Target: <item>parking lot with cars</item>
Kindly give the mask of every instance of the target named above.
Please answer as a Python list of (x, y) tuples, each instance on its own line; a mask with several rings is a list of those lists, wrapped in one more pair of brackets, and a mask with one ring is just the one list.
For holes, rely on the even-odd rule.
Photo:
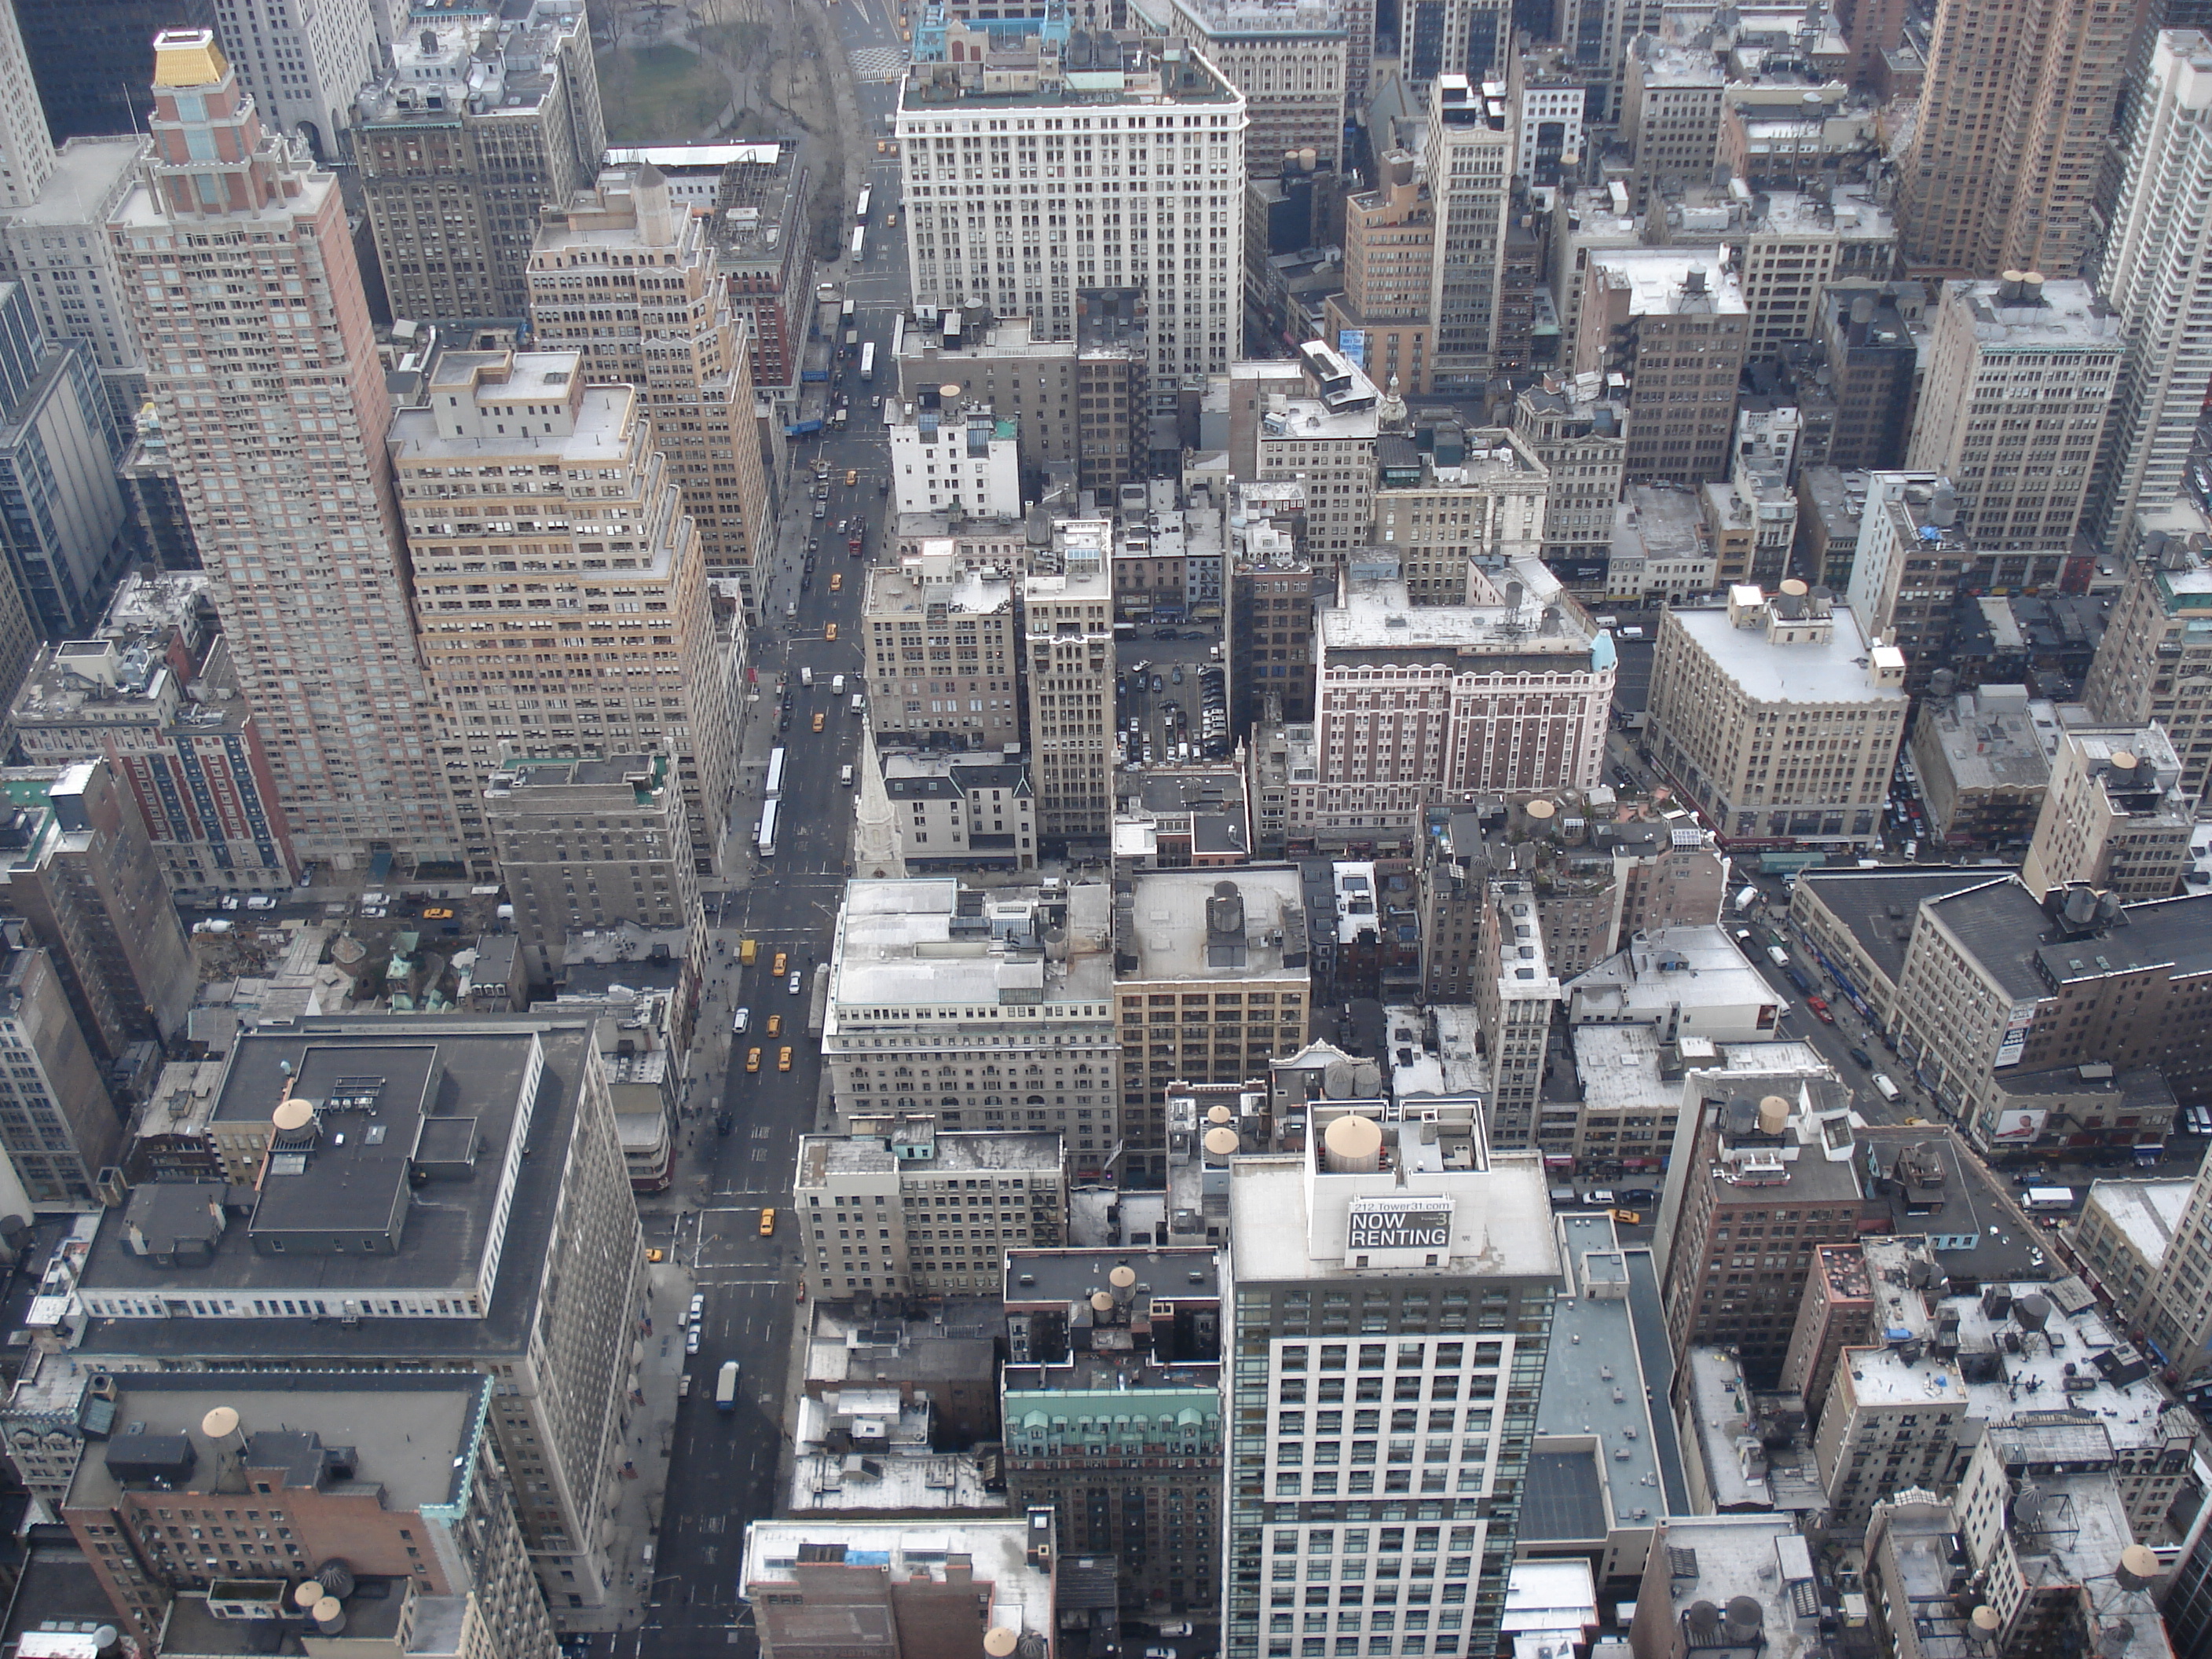
[(1227, 757), (1234, 744), (1228, 728), (1224, 674), (1218, 654), (1219, 635), (1210, 628), (1139, 629), (1137, 639), (1122, 638), (1117, 655), (1116, 732), (1122, 763), (1135, 769), (1190, 763)]

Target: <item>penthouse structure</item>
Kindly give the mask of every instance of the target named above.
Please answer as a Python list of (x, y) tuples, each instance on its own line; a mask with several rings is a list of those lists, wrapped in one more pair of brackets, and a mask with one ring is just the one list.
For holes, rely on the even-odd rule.
[(817, 1651), (823, 1623), (850, 1626), (860, 1620), (881, 1620), (889, 1659), (923, 1659), (975, 1641), (977, 1631), (1001, 1630), (1042, 1646), (1057, 1633), (1054, 1587), (1059, 1560), (1053, 1515), (1036, 1510), (1020, 1519), (933, 1522), (754, 1521), (746, 1527), (739, 1591), (760, 1620), (762, 1652), (770, 1659), (801, 1659)]
[(517, 1514), (518, 1493), (495, 1449), (492, 1378), (479, 1374), (270, 1370), (122, 1373), (109, 1397), (126, 1431), (93, 1444), (58, 1506), (125, 1629), (148, 1644), (222, 1652), (241, 1625), (258, 1634), (286, 1629), (412, 1647), (416, 1636), (450, 1643), (443, 1650), (469, 1659), (495, 1653), (550, 1659), (559, 1652), (545, 1598), (535, 1582)]
[[(1500, 1486), (1527, 1478), (1561, 1262), (1534, 1155), (1491, 1154), (1477, 1127), (1471, 1140), (1424, 1140), (1415, 1124), (1382, 1120), (1372, 1103), (1312, 1102), (1304, 1151), (1237, 1158), (1227, 1164), (1226, 1221), (1232, 1250), (1231, 1316), (1249, 1340), (1232, 1384), (1245, 1404), (1231, 1442), (1224, 1655), (1260, 1659), (1270, 1630), (1302, 1618), (1322, 1634), (1377, 1631), (1392, 1644), (1419, 1639), (1431, 1654), (1488, 1654), (1495, 1644), (1522, 1515)], [(1334, 1607), (1299, 1599), (1298, 1583), (1339, 1585)], [(1369, 1462), (1388, 1436), (1406, 1443), (1407, 1462)], [(1409, 1577), (1370, 1569), (1409, 1559), (1434, 1565)]]
[(541, 208), (561, 205), (596, 177), (605, 137), (594, 64), (583, 10), (570, 0), (532, 0), (520, 9), (453, 16), (408, 28), (391, 41), (389, 70), (356, 83), (355, 152), (393, 315), (422, 320), (520, 319), (530, 312), (528, 269)]
[(1026, 890), (967, 888), (951, 877), (848, 882), (833, 940), (823, 1054), (843, 1122), (861, 1116), (931, 1114), (946, 1132), (1049, 1131), (1061, 1137), (1078, 1180), (1105, 1171), (1120, 1140), (1109, 896), (1097, 882)]
[(642, 1242), (591, 1019), (440, 1016), (311, 1019), (244, 1032), (232, 1051), (207, 1127), (225, 1176), (142, 1185), (82, 1258), (70, 1286), (93, 1322), (75, 1355), (85, 1369), (198, 1373), (213, 1367), (352, 1371), (364, 1364), (496, 1376), (502, 1402), (488, 1425), (518, 1491), (521, 1527), (547, 1602), (556, 1609), (599, 1606), (615, 1569), (608, 1513), (629, 1420), (634, 1333), (642, 1311)]
[[(449, 712), (442, 758), (473, 862), (489, 869), (492, 855), (482, 793), (486, 779), (507, 755), (669, 754), (687, 810), (692, 858), (702, 872), (718, 868), (735, 770), (735, 685), (742, 672), (741, 646), (720, 636), (708, 596), (702, 548), (639, 389), (625, 385), (588, 386), (580, 353), (434, 350), (420, 368), (415, 400), (394, 416), (389, 445), (406, 520), (426, 664)], [(530, 665), (549, 644), (564, 647), (569, 665), (559, 671)], [(507, 649), (486, 650), (489, 634)], [(516, 544), (517, 532), (543, 538)]]
[[(531, 252), (527, 279), (533, 340), (541, 349), (574, 349), (590, 384), (629, 384), (646, 398), (685, 511), (697, 526), (708, 575), (737, 580), (750, 618), (757, 615), (756, 566), (770, 529), (770, 501), (757, 427), (750, 351), (702, 219), (675, 199), (666, 178), (649, 162), (601, 173), (596, 184), (546, 208)], [(619, 325), (611, 329), (603, 319), (611, 312)]]
[[(1043, 337), (1072, 339), (1089, 290), (1144, 289), (1154, 404), (1182, 383), (1225, 369), (1240, 327), (1247, 104), (1235, 86), (1181, 40), (1079, 32), (1060, 44), (1040, 33), (995, 43), (986, 61), (918, 63), (903, 82), (896, 121), (914, 301), (945, 308), (975, 304), (999, 315), (1027, 315)], [(978, 154), (1037, 171), (1013, 198), (1025, 228), (1018, 263), (994, 259), (982, 204), (962, 196), (967, 168)], [(1059, 169), (1081, 167), (1093, 191), (1065, 191)], [(1071, 119), (1118, 124), (1083, 129), (1054, 125)]]
[(818, 1300), (871, 1300), (879, 1296), (928, 1296), (984, 1292), (1000, 1285), (1006, 1253), (1012, 1248), (1059, 1246), (1065, 1237), (1068, 1177), (1060, 1133), (1051, 1130), (943, 1131), (936, 1114), (854, 1115), (844, 1134), (801, 1136), (793, 1201), (800, 1222), (809, 1291)]
[(1294, 833), (1406, 840), (1426, 808), (1486, 793), (1583, 787), (1597, 782), (1615, 662), (1610, 636), (1594, 631), (1541, 562), (1524, 557), (1496, 574), (1469, 565), (1468, 605), (1415, 607), (1395, 575), (1364, 577), (1348, 583), (1344, 603), (1318, 613), (1316, 736), (1321, 764), (1312, 781), (1294, 781), (1289, 811)]

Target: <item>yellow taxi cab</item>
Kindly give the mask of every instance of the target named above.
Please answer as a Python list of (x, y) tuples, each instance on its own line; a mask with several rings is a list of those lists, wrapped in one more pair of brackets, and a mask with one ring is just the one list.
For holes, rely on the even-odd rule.
[(792, 1068), (793, 1048), (789, 1044), (780, 1048), (777, 1070), (788, 1073)]
[(885, 222), (885, 228), (895, 228), (897, 222), (897, 214), (894, 211), (886, 215)]
[(827, 624), (825, 628), (824, 637), (825, 641), (835, 641), (838, 635), (838, 625), (833, 622)]
[(781, 1018), (781, 1014), (771, 1014), (769, 1018), (766, 1028), (766, 1035), (771, 1037), (780, 1036)]
[(665, 1252), (662, 1248), (647, 1248), (646, 1254), (646, 1258), (648, 1263), (658, 1264), (665, 1261)]
[(824, 730), (825, 714), (821, 712), (816, 712), (812, 717), (811, 731), (816, 733), (819, 733)]
[(763, 1209), (759, 1224), (759, 1232), (762, 1237), (771, 1237), (776, 1230), (778, 1212), (773, 1206)]
[(771, 969), (772, 975), (780, 976), (786, 972), (787, 952), (779, 951), (775, 954)]
[(842, 591), (842, 572), (833, 572), (830, 578), (830, 591), (836, 592)]
[(850, 488), (855, 486), (858, 482), (858, 473), (856, 468), (848, 467), (846, 471), (844, 480), (846, 487)]
[(749, 1073), (757, 1073), (760, 1069), (762, 1055), (762, 1048), (754, 1046), (748, 1050), (745, 1064), (745, 1070)]

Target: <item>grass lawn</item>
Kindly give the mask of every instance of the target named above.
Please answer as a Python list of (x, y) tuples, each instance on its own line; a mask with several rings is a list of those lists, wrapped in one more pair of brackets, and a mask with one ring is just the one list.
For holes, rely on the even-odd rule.
[(676, 143), (699, 137), (730, 101), (727, 85), (716, 68), (684, 47), (664, 44), (641, 48), (619, 48), (599, 52), (596, 63), (609, 143), (620, 144)]

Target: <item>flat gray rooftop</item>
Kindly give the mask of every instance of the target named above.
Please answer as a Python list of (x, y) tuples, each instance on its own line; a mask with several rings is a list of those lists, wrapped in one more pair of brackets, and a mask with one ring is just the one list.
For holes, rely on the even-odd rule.
[(489, 1377), (470, 1372), (402, 1373), (127, 1372), (112, 1373), (118, 1386), (116, 1421), (135, 1430), (94, 1444), (80, 1465), (67, 1501), (73, 1505), (108, 1505), (125, 1490), (156, 1490), (134, 1471), (132, 1440), (181, 1455), (173, 1467), (191, 1466), (181, 1480), (162, 1489), (181, 1492), (214, 1492), (224, 1468), (215, 1443), (203, 1431), (203, 1419), (218, 1407), (237, 1411), (249, 1468), (284, 1469), (286, 1485), (329, 1485), (329, 1479), (311, 1436), (324, 1451), (342, 1448), (352, 1453), (337, 1473), (349, 1476), (338, 1485), (381, 1487), (388, 1511), (456, 1503), (473, 1477), (475, 1439), (489, 1401)]
[[(410, 1318), (366, 1314), (356, 1322), (283, 1316), (106, 1318), (93, 1320), (76, 1356), (83, 1361), (110, 1354), (204, 1361), (283, 1362), (325, 1358), (354, 1362), (444, 1359), (476, 1363), (526, 1352), (564, 1171), (563, 1156), (524, 1157), (508, 1203), (505, 1240), (489, 1304), (482, 1318)], [(439, 1182), (439, 1209), (418, 1209), (397, 1256), (264, 1257), (254, 1255), (240, 1228), (227, 1232), (206, 1267), (164, 1268), (130, 1251), (118, 1225), (102, 1227), (87, 1258), (80, 1290), (143, 1291), (168, 1304), (211, 1292), (297, 1286), (310, 1268), (325, 1287), (339, 1295), (419, 1285), (434, 1272), (453, 1280), (465, 1261), (471, 1273), (488, 1241), (495, 1156), (485, 1156), (473, 1181)], [(569, 1146), (586, 1068), (594, 1057), (593, 1021), (530, 1015), (348, 1017), (301, 1019), (288, 1030), (250, 1030), (240, 1039), (264, 1085), (279, 1079), (276, 1060), (351, 1035), (374, 1044), (428, 1039), (450, 1054), (481, 1040), (488, 1052), (537, 1033), (544, 1060), (530, 1118), (530, 1145), (548, 1154)], [(482, 1090), (477, 1092), (479, 1128), (502, 1151), (514, 1125), (512, 1104), (503, 1121)], [(496, 1077), (507, 1064), (495, 1056), (484, 1060)], [(470, 1072), (463, 1064), (452, 1073), (465, 1089)]]
[(1219, 1257), (1215, 1249), (1206, 1247), (1116, 1251), (1031, 1249), (1007, 1253), (1006, 1300), (1011, 1303), (1045, 1302), (1070, 1303), (1109, 1289), (1112, 1273), (1126, 1266), (1135, 1272), (1137, 1294), (1174, 1299), (1183, 1297), (1217, 1298), (1220, 1296)]

